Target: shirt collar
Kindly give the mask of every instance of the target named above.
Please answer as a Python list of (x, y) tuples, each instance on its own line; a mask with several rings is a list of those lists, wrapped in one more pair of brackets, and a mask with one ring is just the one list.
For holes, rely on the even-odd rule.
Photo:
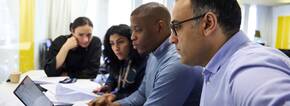
[(164, 39), (164, 42), (154, 51), (151, 53), (155, 56), (158, 57), (162, 56), (162, 54), (166, 53), (166, 49), (170, 46), (171, 42), (170, 44), (169, 39), (168, 37), (165, 41)]
[(249, 40), (245, 34), (241, 31), (239, 31), (228, 40), (218, 51), (211, 59), (207, 65), (206, 66), (204, 72), (204, 74), (209, 73), (216, 73), (222, 64), (232, 56), (244, 43), (249, 42)]

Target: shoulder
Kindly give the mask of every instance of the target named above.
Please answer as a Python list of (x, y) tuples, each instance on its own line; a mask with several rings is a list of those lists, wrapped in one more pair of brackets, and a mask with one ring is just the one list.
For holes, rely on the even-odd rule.
[(175, 66), (180, 66), (180, 57), (178, 53), (177, 53), (175, 48), (169, 48), (167, 52), (160, 58), (159, 57), (158, 61), (161, 66), (159, 67), (163, 68), (169, 66), (173, 67), (171, 66), (177, 67)]
[(288, 68), (289, 70), (290, 64), (290, 59), (284, 54), (280, 51), (276, 49), (271, 48), (253, 44), (249, 44), (248, 46), (244, 47), (239, 50), (233, 55), (229, 61), (230, 67), (231, 68), (237, 69), (238, 68), (244, 68), (253, 66), (258, 67), (262, 67), (283, 68), (281, 67)]
[(56, 38), (55, 39), (53, 42), (64, 42), (68, 39), (70, 35), (61, 35)]
[[(226, 71), (228, 80), (228, 84), (234, 81), (237, 83), (235, 84), (240, 84), (246, 81), (245, 79), (247, 79), (247, 81), (254, 81), (259, 82), (258, 80), (265, 82), (268, 80), (277, 76), (286, 76), (290, 75), (290, 59), (285, 55), (281, 52), (275, 49), (267, 47), (265, 47), (257, 45), (250, 45), (242, 48), (235, 53), (229, 60), (226, 65)], [(269, 75), (271, 76), (266, 76)]]
[(52, 47), (57, 47), (57, 48), (62, 46), (66, 41), (69, 37), (71, 35), (61, 35), (56, 38), (55, 39), (52, 43)]
[(176, 62), (177, 63), (171, 64), (167, 66), (162, 69), (161, 70), (160, 75), (168, 74), (167, 75), (178, 77), (176, 76), (186, 78), (196, 76), (200, 76), (201, 74), (201, 70), (196, 70), (194, 67), (186, 65)]
[(92, 41), (99, 43), (101, 43), (101, 41), (99, 37), (95, 36), (93, 36), (92, 39)]
[(172, 83), (174, 82), (176, 86), (176, 83), (179, 83), (180, 86), (186, 85), (187, 87), (195, 85), (202, 84), (203, 80), (202, 73), (201, 75), (201, 70), (197, 70), (190, 66), (185, 65), (177, 63), (175, 64), (173, 64), (165, 68), (158, 73), (156, 74), (156, 78), (157, 82), (168, 83)]
[(100, 49), (102, 45), (102, 43), (100, 39), (98, 37), (94, 36), (93, 35), (92, 40), (90, 44), (89, 48), (96, 49)]
[[(259, 46), (255, 45), (252, 45), (247, 47), (242, 48), (236, 53), (233, 56), (230, 60), (227, 70), (229, 75), (228, 78), (229, 78), (228, 82), (230, 85), (230, 91), (235, 98), (237, 102), (242, 103), (266, 103), (275, 100), (270, 98), (266, 100), (260, 97), (270, 95), (283, 94), (281, 93), (286, 91), (280, 88), (286, 87), (289, 88), (289, 84), (288, 84), (290, 72), (290, 59), (281, 52), (277, 50), (272, 48)], [(248, 89), (242, 89), (246, 87)]]

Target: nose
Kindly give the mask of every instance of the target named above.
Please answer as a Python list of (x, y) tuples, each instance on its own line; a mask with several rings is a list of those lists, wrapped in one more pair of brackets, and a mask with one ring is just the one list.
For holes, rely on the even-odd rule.
[(84, 38), (83, 36), (83, 42), (88, 42), (89, 41), (89, 37), (85, 36)]
[(136, 40), (136, 36), (133, 30), (131, 37), (132, 42), (133, 41)]
[(116, 44), (112, 46), (112, 49), (115, 51), (119, 51), (119, 47), (118, 44)]
[(172, 33), (171, 33), (170, 37), (170, 41), (168, 42), (172, 43), (177, 44), (178, 42), (177, 36)]

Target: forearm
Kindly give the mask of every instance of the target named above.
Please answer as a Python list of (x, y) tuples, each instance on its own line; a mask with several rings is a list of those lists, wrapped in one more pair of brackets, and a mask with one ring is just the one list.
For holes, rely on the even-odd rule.
[(146, 100), (146, 98), (144, 92), (145, 92), (144, 90), (144, 86), (141, 85), (138, 90), (137, 90), (129, 96), (120, 100), (114, 101), (117, 103), (121, 105), (122, 106), (140, 106), (144, 104)]
[(121, 106), (119, 103), (115, 102), (114, 102), (109, 106)]
[(45, 68), (45, 73), (46, 73), (48, 77), (58, 76), (61, 75), (62, 72), (57, 70), (56, 69), (56, 59), (55, 58), (57, 57), (51, 57), (47, 56), (49, 57), (46, 62), (45, 66), (44, 70)]
[(59, 69), (63, 64), (65, 60), (69, 50), (66, 46), (62, 46), (62, 47), (58, 53), (56, 57), (56, 69)]

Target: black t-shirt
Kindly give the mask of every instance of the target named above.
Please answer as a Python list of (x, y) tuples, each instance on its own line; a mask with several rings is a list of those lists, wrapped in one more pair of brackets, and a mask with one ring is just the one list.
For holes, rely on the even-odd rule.
[(45, 69), (45, 73), (46, 73), (48, 77), (53, 76), (59, 76), (63, 74), (63, 73), (67, 73), (69, 77), (80, 78), (95, 78), (98, 72), (99, 64), (100, 66), (101, 48), (101, 42), (99, 38), (94, 36), (93, 35), (92, 40), (87, 48), (83, 48), (79, 46), (76, 48), (71, 49), (68, 53), (66, 58), (62, 66), (58, 69), (56, 69), (56, 57), (59, 51), (68, 38), (72, 36), (70, 35), (62, 35), (55, 39), (49, 49), (49, 51), (46, 57)]

